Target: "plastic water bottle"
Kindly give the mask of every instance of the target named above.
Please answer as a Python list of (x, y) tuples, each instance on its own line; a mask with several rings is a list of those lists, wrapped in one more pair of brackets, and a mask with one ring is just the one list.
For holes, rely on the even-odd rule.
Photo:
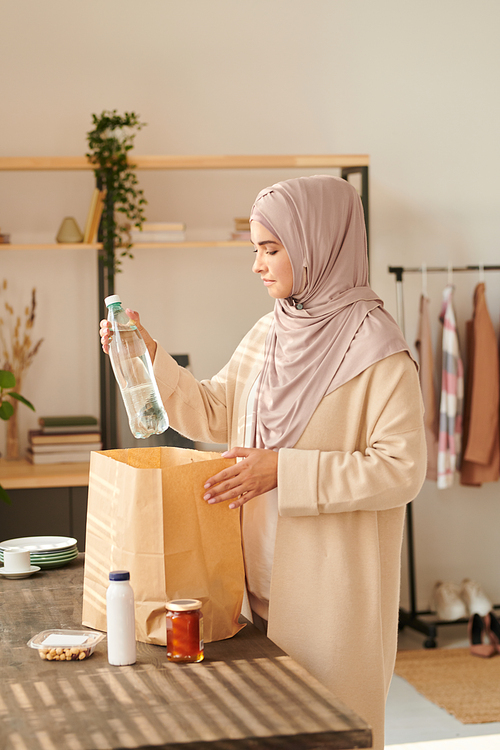
[(155, 434), (160, 434), (166, 431), (169, 425), (168, 417), (160, 396), (154, 375), (151, 359), (144, 341), (137, 328), (124, 312), (119, 295), (111, 295), (104, 300), (108, 310), (108, 319), (112, 325), (112, 337), (110, 342), (109, 353), (113, 370), (121, 392), (128, 417), (131, 431), (136, 438), (147, 438)]
[(112, 665), (129, 665), (136, 663), (135, 609), (133, 589), (130, 584), (130, 572), (121, 570), (109, 572), (109, 578), (110, 582), (106, 594), (107, 636), (108, 662)]

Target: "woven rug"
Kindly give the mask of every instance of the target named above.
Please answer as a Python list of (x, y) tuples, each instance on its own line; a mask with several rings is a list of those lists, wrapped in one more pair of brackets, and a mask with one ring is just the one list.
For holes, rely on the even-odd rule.
[(489, 658), (482, 658), (471, 655), (468, 648), (442, 649), (403, 650), (397, 653), (395, 673), (405, 679), (421, 694), (430, 701), (443, 708), (464, 724), (474, 724), (500, 721), (500, 654)]

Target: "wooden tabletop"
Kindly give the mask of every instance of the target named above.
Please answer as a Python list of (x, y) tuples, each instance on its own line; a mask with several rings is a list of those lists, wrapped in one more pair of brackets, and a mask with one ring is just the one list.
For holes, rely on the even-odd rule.
[(89, 474), (89, 463), (33, 464), (25, 459), (10, 461), (0, 458), (0, 485), (6, 490), (13, 489), (59, 487), (73, 487), (88, 486)]
[(0, 604), (2, 635), (0, 642), (0, 747), (5, 750), (108, 750), (122, 748), (158, 748), (184, 750), (219, 750), (345, 748), (371, 748), (371, 732), (368, 726), (277, 647), (250, 623), (231, 639), (206, 645), (204, 661), (198, 664), (174, 664), (166, 662), (165, 647), (138, 643), (138, 660), (134, 666), (112, 667), (107, 663), (106, 640), (99, 643), (93, 655), (81, 662), (48, 662), (40, 659), (37, 651), (26, 647), (27, 641), (38, 632), (51, 628), (81, 629), (83, 558), (81, 554), (78, 559), (63, 568), (41, 571), (30, 578), (15, 580), (0, 578)]

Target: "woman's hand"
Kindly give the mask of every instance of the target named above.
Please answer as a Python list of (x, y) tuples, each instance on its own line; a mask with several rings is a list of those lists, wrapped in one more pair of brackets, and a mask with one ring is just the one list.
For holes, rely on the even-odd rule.
[[(148, 349), (152, 361), (154, 361), (157, 345), (146, 329), (141, 325), (139, 313), (128, 308), (125, 311), (130, 320), (134, 323), (139, 331)], [(105, 353), (109, 353), (109, 345), (112, 337), (111, 324), (108, 320), (102, 320), (100, 323), (100, 335), (102, 348)]]
[(101, 343), (103, 351), (107, 354), (109, 353), (109, 345), (112, 337), (111, 324), (108, 320), (105, 319), (100, 321), (100, 335)]
[(231, 500), (229, 508), (238, 508), (251, 499), (277, 487), (278, 457), (278, 452), (268, 449), (246, 448), (236, 447), (222, 454), (226, 458), (242, 458), (245, 459), (211, 477), (204, 486), (208, 491), (203, 498), (210, 504)]

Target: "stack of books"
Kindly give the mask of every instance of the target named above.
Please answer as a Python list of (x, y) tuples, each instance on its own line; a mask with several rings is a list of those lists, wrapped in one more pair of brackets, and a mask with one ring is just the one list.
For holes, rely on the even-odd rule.
[(29, 446), (27, 452), (27, 457), (29, 461), (35, 464), (86, 462), (90, 461), (90, 452), (102, 449), (101, 433), (96, 418), (91, 416), (61, 416), (59, 417), (40, 417), (39, 422), (40, 429), (29, 431)]
[(231, 235), (231, 240), (250, 242), (250, 222), (249, 218), (234, 218), (234, 230)]
[(131, 244), (156, 243), (181, 242), (185, 241), (185, 234), (186, 228), (184, 223), (162, 223), (144, 222), (142, 226), (142, 230), (134, 229), (130, 230)]

